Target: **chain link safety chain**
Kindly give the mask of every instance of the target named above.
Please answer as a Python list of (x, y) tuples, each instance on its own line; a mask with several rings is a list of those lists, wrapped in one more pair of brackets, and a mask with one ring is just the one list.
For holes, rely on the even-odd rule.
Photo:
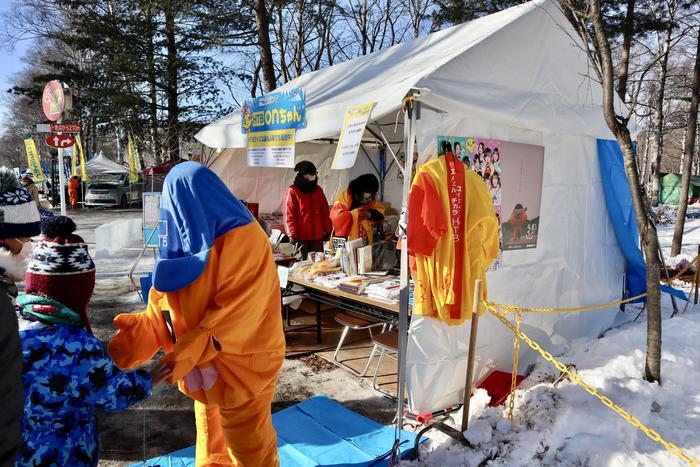
[(567, 375), (572, 382), (581, 386), (590, 394), (599, 399), (604, 405), (612, 410), (623, 418), (634, 427), (639, 429), (650, 439), (663, 445), (667, 451), (685, 461), (691, 466), (695, 467), (699, 466), (698, 461), (686, 454), (677, 446), (664, 440), (661, 435), (652, 429), (647, 427), (636, 418), (627, 412), (607, 397), (599, 393), (597, 389), (582, 380), (576, 371), (570, 369), (565, 365), (554, 358), (553, 355), (541, 348), (539, 344), (531, 339), (517, 327), (506, 319), (507, 311), (498, 311), (490, 302), (483, 302), (485, 308), (490, 312), (514, 333), (518, 337), (527, 343), (529, 347), (536, 351), (547, 361), (551, 363), (561, 372)]
[[(485, 304), (495, 307), (495, 308), (511, 312), (530, 313), (555, 313), (574, 312), (589, 311), (610, 308), (635, 301), (646, 296), (647, 292), (622, 300), (615, 301), (604, 304), (590, 306), (567, 308), (523, 308), (512, 305), (499, 304), (486, 300)], [(687, 266), (670, 278), (662, 281), (667, 285), (671, 284), (689, 269), (700, 257), (699, 255), (689, 262)]]
[[(513, 421), (513, 414), (515, 402), (515, 391), (517, 383), (517, 377), (519, 357), (519, 342), (518, 333), (515, 333), (513, 348), (514, 350), (513, 357), (512, 374), (509, 404), (509, 408), (508, 417), (509, 421)], [(516, 322), (516, 328), (519, 332), (522, 319), (522, 316), (520, 312), (515, 312)]]

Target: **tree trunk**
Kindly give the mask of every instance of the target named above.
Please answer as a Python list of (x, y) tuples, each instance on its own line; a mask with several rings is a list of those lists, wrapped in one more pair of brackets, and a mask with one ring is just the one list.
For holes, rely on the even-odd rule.
[(603, 109), (606, 122), (621, 148), (642, 245), (646, 257), (647, 313), (647, 351), (645, 369), (645, 380), (661, 382), (660, 362), (661, 356), (661, 318), (660, 295), (660, 260), (658, 254), (658, 239), (655, 227), (648, 214), (649, 210), (644, 198), (630, 132), (626, 124), (617, 118), (615, 111), (615, 92), (612, 54), (606, 32), (599, 0), (591, 0), (591, 19), (594, 31), (597, 53), (600, 62), (603, 92)]
[(149, 25), (153, 34), (147, 40), (147, 71), (149, 91), (149, 133), (151, 150), (155, 164), (159, 165), (163, 163), (159, 142), (158, 131), (159, 127), (158, 114), (157, 74), (155, 64), (155, 49), (154, 38), (156, 30), (151, 13), (149, 11), (148, 16)]
[(284, 24), (283, 9), (281, 5), (277, 9), (277, 27), (276, 31), (277, 39), (277, 47), (280, 59), (280, 67), (282, 75), (282, 79), (285, 83), (291, 80), (291, 78), (288, 67), (286, 63), (286, 54), (285, 45), (286, 41), (284, 35)]
[(117, 154), (116, 153), (117, 162), (119, 163), (123, 163), (121, 147), (120, 132), (120, 127), (117, 126), (115, 129), (115, 134), (116, 148)]
[(362, 0), (360, 6), (360, 20), (361, 44), (361, 50), (363, 56), (367, 54), (368, 48), (368, 44), (369, 36), (368, 38), (367, 11), (367, 5), (366, 0)]
[(260, 55), (262, 74), (263, 72), (263, 89), (266, 93), (272, 91), (277, 87), (276, 82), (276, 76), (274, 68), (274, 61), (271, 48), (269, 27), (270, 25), (270, 19), (268, 11), (266, 8), (264, 0), (253, 0), (253, 6), (255, 11), (256, 21), (258, 32), (258, 46)]
[(178, 51), (175, 24), (175, 12), (172, 4), (168, 3), (165, 9), (165, 33), (167, 49), (166, 79), (167, 83), (167, 106), (168, 110), (167, 129), (167, 139), (166, 143), (168, 151), (169, 160), (173, 161), (179, 159), (179, 138), (178, 134), (179, 124), (178, 85)]
[(623, 45), (621, 53), (621, 59), (618, 74), (618, 86), (617, 91), (618, 95), (623, 102), (627, 102), (626, 96), (629, 71), (629, 64), (631, 44), (634, 28), (634, 12), (636, 0), (627, 0), (627, 9), (623, 29)]
[(665, 33), (663, 45), (661, 51), (661, 59), (659, 62), (659, 89), (656, 97), (655, 120), (654, 145), (656, 153), (655, 158), (652, 163), (651, 178), (652, 183), (651, 198), (651, 202), (653, 206), (658, 205), (661, 173), (660, 168), (663, 155), (664, 110), (663, 107), (665, 99), (665, 87), (667, 79), (668, 62), (673, 23), (673, 14), (669, 20), (669, 25)]
[(297, 41), (295, 51), (294, 63), (295, 69), (295, 78), (301, 75), (303, 70), (303, 66), (304, 36), (304, 1), (299, 1), (297, 5)]
[(684, 148), (680, 199), (671, 252), (672, 256), (680, 255), (681, 251), (685, 220), (687, 209), (692, 167), (695, 151), (697, 127), (698, 115), (698, 108), (700, 96), (700, 34), (698, 34), (698, 41), (695, 60), (691, 102), (688, 119)]

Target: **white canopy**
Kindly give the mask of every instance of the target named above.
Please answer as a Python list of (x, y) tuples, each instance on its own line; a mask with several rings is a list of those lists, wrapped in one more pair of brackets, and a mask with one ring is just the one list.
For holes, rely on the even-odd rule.
[(94, 174), (107, 172), (116, 173), (129, 173), (128, 169), (110, 160), (104, 156), (102, 152), (85, 163), (88, 174)]
[[(372, 119), (394, 121), (405, 96), (412, 88), (420, 91), (420, 99), (424, 104), (441, 110), (482, 117), (492, 122), (517, 127), (563, 134), (590, 136), (608, 139), (612, 136), (603, 118), (601, 87), (589, 77), (591, 70), (574, 31), (554, 0), (537, 0), (359, 58), (303, 75), (281, 87), (279, 91), (297, 87), (305, 88), (308, 127), (297, 131), (296, 142), (337, 136), (340, 132), (346, 107), (371, 101), (377, 102)], [(241, 134), (240, 113), (235, 112), (203, 128), (196, 136), (199, 141), (212, 148), (246, 147), (246, 136)]]
[[(545, 148), (541, 181), (523, 179), (523, 170), (502, 171), (503, 187), (512, 182), (542, 188), (536, 248), (504, 251), (497, 269), (488, 273), (488, 297), (494, 302), (529, 307), (571, 307), (604, 303), (620, 298), (626, 266), (608, 216), (595, 138), (613, 139), (603, 117), (601, 87), (591, 77), (586, 55), (577, 44), (578, 38), (554, 0), (536, 0), (444, 31), (300, 77), (281, 88), (304, 87), (307, 101), (307, 128), (297, 131), (297, 160), (331, 158), (336, 145), (311, 141), (339, 136), (347, 106), (375, 101), (372, 119), (380, 123), (390, 142), (404, 141), (402, 127), (394, 132), (394, 120), (403, 120), (402, 99), (415, 88), (423, 111), (413, 130), (421, 163), (436, 156), (438, 135), (471, 136)], [(469, 323), (450, 327), (429, 318), (412, 318), (407, 354), (407, 375), (410, 409), (415, 413), (429, 412), (463, 401)], [(222, 152), (214, 167), (235, 194), (269, 207), (279, 206), (283, 189), (291, 182), (291, 171), (244, 167), (244, 149), (247, 139), (241, 133), (239, 112), (206, 126), (196, 138), (213, 148), (233, 148)], [(614, 308), (593, 313), (524, 314), (522, 329), (545, 348), (558, 352), (575, 339), (598, 337), (615, 322), (619, 310)], [(512, 363), (513, 334), (493, 317), (486, 315), (480, 323), (475, 374), (477, 381), (495, 369), (509, 371)], [(330, 172), (344, 172), (346, 177), (371, 170), (367, 161), (377, 154), (370, 149), (371, 156), (358, 155), (358, 164), (349, 171), (331, 171), (320, 166), (320, 180), (327, 194), (346, 187), (345, 180)], [(399, 181), (395, 163), (386, 179), (387, 198), (398, 209)], [(521, 345), (519, 371), (523, 375), (538, 356), (526, 346)], [(515, 205), (502, 206), (502, 215), (507, 217)]]

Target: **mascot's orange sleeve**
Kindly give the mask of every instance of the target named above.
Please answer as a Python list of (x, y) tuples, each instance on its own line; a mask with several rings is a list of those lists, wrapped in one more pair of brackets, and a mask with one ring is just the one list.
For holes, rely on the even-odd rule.
[[(118, 365), (129, 368), (147, 361), (161, 348), (165, 349), (167, 359), (175, 362), (172, 380), (179, 382), (180, 390), (202, 403), (233, 407), (251, 399), (274, 382), (284, 358), (285, 344), (282, 326), (280, 292), (276, 268), (268, 240), (259, 225), (254, 222), (231, 230), (214, 241), (205, 270), (195, 282), (176, 292), (151, 292), (147, 309), (144, 313), (119, 315), (115, 320), (118, 332), (109, 345), (109, 353)], [(181, 382), (182, 378), (195, 368), (205, 369), (215, 366), (217, 377), (212, 387), (192, 392)], [(173, 345), (163, 314), (164, 309), (170, 314), (177, 343)]]

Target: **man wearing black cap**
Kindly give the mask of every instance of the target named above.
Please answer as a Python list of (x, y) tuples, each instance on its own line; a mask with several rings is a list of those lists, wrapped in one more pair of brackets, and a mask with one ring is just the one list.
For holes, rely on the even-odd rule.
[(323, 252), (323, 240), (329, 236), (332, 230), (329, 212), (329, 205), (322, 189), (318, 184), (318, 174), (315, 165), (309, 161), (301, 161), (294, 167), (297, 174), (293, 185), (289, 187), (285, 194), (283, 205), (283, 218), (286, 234), (290, 237), (291, 241), (301, 247), (301, 251), (304, 258), (311, 252)]

